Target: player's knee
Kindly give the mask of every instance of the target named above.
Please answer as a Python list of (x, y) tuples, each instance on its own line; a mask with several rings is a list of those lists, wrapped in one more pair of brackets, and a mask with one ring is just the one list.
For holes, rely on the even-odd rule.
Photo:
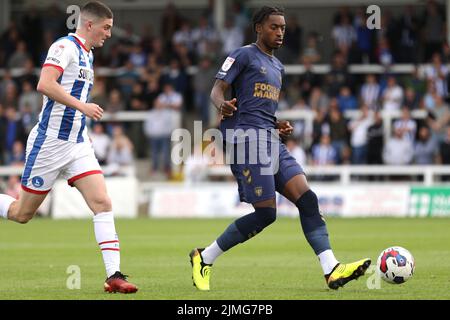
[(259, 225), (263, 228), (262, 229), (268, 226), (276, 221), (276, 208), (267, 207), (265, 208), (255, 208), (255, 214), (259, 221)]
[(95, 212), (107, 212), (112, 210), (112, 206), (111, 199), (106, 195), (102, 195), (104, 196), (99, 195), (99, 196), (94, 197), (90, 202), (91, 209)]
[(309, 216), (320, 215), (318, 204), (318, 200), (317, 196), (312, 190), (308, 190), (297, 200), (296, 205), (299, 210), (300, 214), (307, 217)]
[(27, 223), (33, 218), (34, 214), (29, 212), (28, 213), (20, 214), (16, 216), (14, 220), (19, 223), (21, 224), (25, 224)]

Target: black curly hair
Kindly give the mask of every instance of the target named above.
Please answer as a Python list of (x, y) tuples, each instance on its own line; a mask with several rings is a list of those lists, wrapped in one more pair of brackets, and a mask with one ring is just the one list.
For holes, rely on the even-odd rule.
[(274, 7), (264, 6), (258, 10), (253, 16), (252, 22), (253, 24), (253, 29), (256, 33), (256, 26), (257, 24), (261, 24), (271, 15), (279, 15), (284, 16), (284, 9), (279, 7)]

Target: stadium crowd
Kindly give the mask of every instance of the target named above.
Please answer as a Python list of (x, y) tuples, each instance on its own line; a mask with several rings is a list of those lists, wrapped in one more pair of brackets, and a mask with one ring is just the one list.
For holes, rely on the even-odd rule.
[[(323, 36), (316, 32), (310, 32), (305, 36), (301, 25), (296, 16), (286, 14), (287, 25), (284, 46), (277, 55), (284, 64), (302, 64), (306, 72), (285, 77), (279, 103), (279, 110), (313, 110), (315, 114), (312, 130), (308, 131), (303, 120), (294, 120), (295, 134), (286, 144), (302, 165), (345, 164), (450, 164), (450, 127), (449, 94), (450, 72), (447, 65), (450, 61), (450, 47), (445, 38), (446, 31), (444, 11), (435, 1), (428, 1), (425, 7), (408, 6), (397, 17), (384, 10), (380, 30), (366, 28), (365, 8), (341, 8), (333, 17), (333, 28), (328, 32), (334, 48), (330, 62), (321, 51)], [(95, 50), (95, 68), (106, 67), (114, 71), (114, 76), (97, 76), (90, 98), (108, 112), (129, 111), (146, 111), (148, 115), (144, 121), (127, 123), (107, 122), (91, 124), (91, 136), (100, 164), (129, 165), (137, 158), (151, 158), (151, 172), (163, 172), (170, 176), (170, 135), (172, 130), (191, 120), (203, 120), (204, 128), (217, 126), (218, 121), (208, 99), (218, 67), (229, 52), (253, 40), (250, 11), (237, 1), (225, 21), (225, 28), (219, 32), (214, 28), (211, 7), (195, 21), (184, 15), (172, 3), (167, 6), (161, 18), (160, 33), (156, 35), (150, 26), (138, 33), (130, 23), (122, 27), (125, 32), (112, 38), (110, 47)], [(67, 34), (66, 15), (54, 5), (44, 11), (31, 8), (0, 33), (0, 69), (5, 70), (0, 82), (0, 165), (21, 165), (24, 161), (26, 136), (37, 121), (43, 97), (36, 91), (37, 77), (35, 68), (41, 66), (49, 46), (56, 39)], [(386, 70), (381, 74), (354, 75), (348, 71), (348, 64), (382, 64)], [(393, 120), (392, 133), (386, 142), (381, 113), (401, 110), (401, 117)], [(427, 64), (410, 74), (392, 74), (389, 67), (397, 63)], [(315, 64), (330, 64), (330, 71), (324, 74), (315, 73), (311, 67)], [(425, 110), (427, 117), (413, 120), (410, 113), (415, 110)], [(359, 118), (351, 119), (344, 116), (348, 110), (361, 110)], [(21, 76), (12, 76), (13, 68), (22, 68)], [(186, 71), (190, 66), (198, 66), (198, 71), (192, 74)]]

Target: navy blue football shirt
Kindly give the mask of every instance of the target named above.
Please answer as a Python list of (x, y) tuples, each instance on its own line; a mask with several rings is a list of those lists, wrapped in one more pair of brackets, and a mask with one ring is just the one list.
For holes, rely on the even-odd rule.
[(231, 52), (216, 75), (216, 79), (220, 79), (226, 82), (232, 86), (233, 97), (237, 98), (237, 110), (232, 116), (221, 121), (220, 128), (225, 139), (226, 136), (225, 129), (241, 129), (246, 130), (250, 128), (271, 130), (275, 128), (276, 122), (275, 112), (277, 111), (279, 95), (282, 84), (282, 78), (284, 74), (284, 68), (281, 62), (275, 57), (263, 52), (256, 44), (252, 44), (239, 48)]

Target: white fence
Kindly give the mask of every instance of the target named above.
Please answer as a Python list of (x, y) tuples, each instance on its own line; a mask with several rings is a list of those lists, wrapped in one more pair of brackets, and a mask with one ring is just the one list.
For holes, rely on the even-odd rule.
[[(450, 166), (439, 166), (435, 165), (423, 166), (416, 165), (404, 166), (387, 166), (349, 165), (338, 165), (334, 166), (309, 166), (304, 168), (307, 176), (333, 176), (337, 177), (335, 184), (348, 185), (363, 180), (358, 178), (370, 176), (379, 176), (387, 178), (393, 176), (406, 176), (410, 178), (405, 180), (413, 181), (417, 184), (421, 184), (427, 186), (431, 186), (435, 184), (442, 184), (441, 176), (450, 176)], [(217, 166), (208, 168), (207, 176), (217, 178), (231, 176), (232, 174), (228, 166)], [(385, 179), (387, 183), (392, 183), (389, 179)], [(367, 179), (364, 179), (364, 183), (368, 183)], [(382, 181), (377, 181), (377, 183), (382, 183)], [(450, 181), (446, 183), (450, 184)]]

